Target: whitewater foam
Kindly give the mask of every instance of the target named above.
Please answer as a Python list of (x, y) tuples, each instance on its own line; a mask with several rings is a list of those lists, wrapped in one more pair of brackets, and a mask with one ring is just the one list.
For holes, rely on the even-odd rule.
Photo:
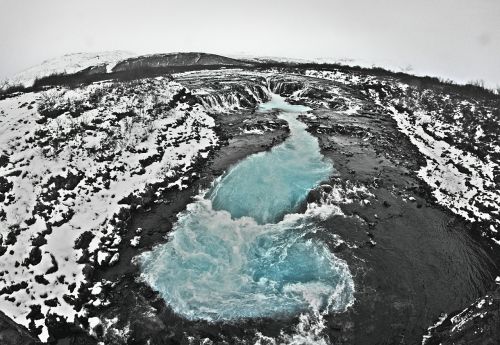
[(286, 104), (281, 98), (273, 97), (272, 101), (262, 106), (262, 111), (278, 108), (287, 111), (279, 116), (288, 121), (291, 133), (286, 141), (268, 152), (253, 155), (234, 167), (218, 181), (208, 193), (203, 193), (180, 214), (167, 242), (142, 255), (140, 259), (143, 279), (161, 293), (168, 305), (177, 313), (191, 320), (232, 321), (248, 318), (301, 316), (295, 335), (282, 335), (292, 343), (297, 343), (303, 338), (318, 337), (324, 327), (323, 314), (344, 310), (353, 303), (354, 284), (347, 263), (333, 255), (327, 245), (316, 234), (327, 231), (317, 226), (318, 220), (341, 211), (336, 205), (309, 205), (305, 213), (294, 213), (298, 205), (302, 203), (310, 190), (329, 177), (332, 172), (332, 164), (321, 155), (317, 141), (305, 129), (305, 125), (296, 119), (297, 112), (306, 111), (305, 107)]

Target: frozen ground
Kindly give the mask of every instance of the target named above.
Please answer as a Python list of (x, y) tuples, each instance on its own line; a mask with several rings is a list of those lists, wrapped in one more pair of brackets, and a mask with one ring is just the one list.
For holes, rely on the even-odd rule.
[[(217, 142), (213, 120), (199, 105), (191, 104), (184, 88), (177, 83), (161, 77), (129, 83), (101, 83), (73, 90), (58, 88), (39, 93), (24, 94), (1, 101), (0, 136), (1, 157), (0, 178), (1, 189), (0, 228), (1, 247), (0, 276), (0, 309), (16, 321), (27, 326), (31, 323), (40, 331), (40, 339), (47, 340), (48, 335), (44, 324), (47, 313), (57, 314), (72, 322), (75, 316), (86, 313), (76, 301), (85, 288), (85, 268), (89, 265), (112, 265), (120, 258), (116, 248), (121, 240), (120, 229), (127, 217), (126, 210), (133, 205), (141, 208), (141, 197), (154, 183), (168, 181), (164, 186), (155, 189), (158, 201), (165, 188), (184, 188), (191, 177), (191, 167), (197, 160), (206, 158)], [(93, 305), (107, 302), (93, 299)], [(95, 295), (99, 293), (94, 286), (90, 293)]]
[(500, 191), (498, 187), (500, 172), (500, 140), (498, 134), (500, 130), (499, 123), (500, 111), (497, 103), (490, 104), (487, 100), (466, 99), (457, 95), (443, 93), (435, 90), (423, 90), (394, 80), (349, 74), (338, 71), (321, 71), (307, 70), (304, 75), (331, 80), (348, 85), (357, 85), (363, 93), (393, 117), (401, 130), (427, 159), (427, 165), (418, 170), (418, 175), (432, 188), (432, 192), (437, 201), (457, 214), (472, 222), (482, 222), (488, 225), (482, 229), (489, 234), (492, 240), (500, 244), (497, 234), (500, 229)]
[[(284, 71), (277, 68), (258, 72), (240, 69), (190, 72), (175, 75), (124, 82), (105, 81), (73, 89), (54, 87), (41, 92), (18, 94), (0, 101), (0, 309), (17, 322), (28, 327), (43, 340), (48, 340), (47, 320), (53, 315), (84, 324), (89, 308), (105, 307), (110, 303), (104, 291), (116, 282), (94, 283), (91, 277), (95, 269), (111, 267), (119, 262), (125, 229), (129, 221), (130, 210), (150, 207), (151, 202), (162, 203), (166, 192), (188, 188), (199, 172), (195, 166), (209, 158), (221, 143), (215, 120), (216, 116), (250, 110), (269, 99), (269, 92), (279, 93), (291, 103), (303, 104), (353, 122), (349, 125), (337, 124), (323, 128), (318, 118), (322, 112), (308, 113), (304, 118), (310, 123), (318, 122), (317, 132), (339, 132), (365, 141), (367, 145), (380, 139), (359, 126), (355, 117), (367, 111), (366, 103), (372, 104), (369, 116), (391, 117), (427, 163), (417, 169), (417, 176), (427, 184), (436, 201), (465, 220), (477, 225), (477, 229), (495, 245), (499, 243), (500, 217), (499, 166), (500, 154), (498, 101), (462, 96), (437, 89), (427, 90), (391, 78), (371, 76), (337, 70)], [(237, 119), (226, 126), (239, 129), (231, 135), (258, 137), (283, 126), (275, 120), (264, 121), (257, 116), (250, 116), (240, 123)], [(49, 64), (46, 71), (76, 71), (96, 64), (109, 63), (124, 57), (111, 54), (109, 57), (60, 65)], [(92, 334), (99, 325), (105, 332), (116, 332), (116, 319), (91, 316), (87, 328)], [(334, 205), (352, 203), (346, 191), (340, 198), (340, 188), (336, 184), (325, 199), (346, 199)], [(130, 248), (140, 247), (143, 233), (137, 228), (134, 236), (126, 242)], [(356, 200), (360, 208), (369, 205), (373, 196), (366, 190), (366, 196)], [(118, 331), (124, 339), (130, 330), (126, 326)], [(376, 247), (376, 241), (370, 238), (367, 245)], [(266, 343), (266, 336), (262, 335), (260, 343)], [(359, 187), (349, 186), (351, 192)]]
[(27, 69), (15, 75), (7, 80), (4, 86), (22, 85), (26, 87), (32, 86), (36, 79), (49, 76), (55, 74), (59, 74), (64, 73), (69, 74), (78, 72), (90, 67), (97, 66), (105, 66), (108, 71), (112, 69), (116, 63), (130, 57), (134, 56), (135, 54), (125, 51), (107, 51), (109, 52), (91, 53), (79, 53), (69, 54), (59, 57), (47, 60), (40, 64)]

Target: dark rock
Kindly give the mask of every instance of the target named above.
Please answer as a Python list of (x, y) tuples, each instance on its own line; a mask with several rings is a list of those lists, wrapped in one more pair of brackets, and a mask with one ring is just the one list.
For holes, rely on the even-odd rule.
[(0, 290), (0, 295), (6, 294), (9, 295), (14, 292), (19, 291), (23, 289), (26, 289), (28, 286), (27, 282), (24, 281), (22, 282), (10, 285), (5, 287)]
[(75, 242), (74, 248), (77, 249), (88, 249), (90, 243), (94, 237), (94, 235), (89, 231), (85, 231), (79, 236)]
[(48, 285), (49, 283), (49, 281), (45, 279), (46, 278), (42, 275), (36, 275), (35, 277), (35, 281), (40, 284), (44, 285)]
[(32, 241), (32, 245), (36, 247), (39, 247), (45, 245), (47, 242), (45, 238), (42, 234), (38, 234), (38, 236), (34, 239)]
[(496, 286), (498, 287), (484, 296), (468, 307), (463, 310), (454, 312), (449, 315), (438, 325), (430, 329), (424, 345), (481, 345), (500, 344), (500, 286)]
[(35, 320), (39, 320), (44, 318), (44, 316), (41, 311), (41, 306), (39, 305), (31, 305), (30, 308), (31, 310), (26, 317), (28, 319)]
[(4, 154), (0, 155), (0, 167), (6, 167), (9, 162), (9, 156), (8, 156)]
[(26, 266), (31, 265), (36, 265), (41, 262), (42, 256), (42, 255), (41, 251), (39, 247), (33, 247), (30, 252), (29, 257), (26, 259), (25, 260), (23, 264)]
[(83, 269), (83, 273), (87, 279), (88, 280), (92, 280), (93, 274), (94, 276), (95, 271), (94, 267), (91, 265), (87, 264)]
[(39, 343), (29, 332), (26, 328), (16, 323), (5, 315), (1, 310), (0, 312), (0, 344), (5, 345), (34, 345)]
[(9, 181), (4, 177), (2, 176), (0, 176), (0, 194), (4, 194), (10, 191), (13, 187), (13, 183)]
[(58, 264), (53, 254), (50, 254), (51, 258), (51, 262), (52, 266), (47, 270), (45, 274), (50, 274), (54, 273), (58, 271)]
[(53, 299), (48, 299), (44, 301), (44, 304), (50, 307), (55, 307), (60, 304), (59, 303), (57, 298), (51, 298)]

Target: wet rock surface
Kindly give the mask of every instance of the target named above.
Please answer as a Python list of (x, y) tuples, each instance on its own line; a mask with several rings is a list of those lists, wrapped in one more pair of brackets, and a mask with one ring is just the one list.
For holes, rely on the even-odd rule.
[(438, 317), (443, 310), (453, 310), (472, 301), (486, 292), (494, 277), (497, 265), (495, 259), (498, 255), (485, 240), (480, 238), (471, 226), (434, 202), (427, 187), (415, 177), (414, 171), (423, 162), (405, 137), (398, 132), (392, 119), (385, 113), (352, 115), (346, 120), (344, 116), (320, 110), (314, 113), (318, 119), (309, 122), (311, 132), (318, 137), (324, 153), (334, 161), (340, 180), (366, 186), (372, 195), (365, 204), (360, 197), (357, 202), (341, 207), (348, 217), (339, 217), (329, 220), (324, 226), (341, 235), (352, 247), (344, 246), (334, 249), (337, 255), (346, 258), (354, 272), (357, 292), (355, 305), (344, 315), (332, 315), (330, 320), (337, 328), (329, 329), (331, 339), (335, 339), (334, 343), (357, 344), (401, 343), (408, 344), (420, 343), (423, 330)]
[(4, 345), (31, 345), (40, 344), (37, 339), (32, 336), (27, 329), (13, 322), (13, 321), (0, 311), (0, 343)]
[(444, 315), (436, 324), (429, 328), (426, 336), (424, 336), (424, 344), (430, 345), (439, 344), (479, 344), (483, 345), (490, 344), (495, 344), (500, 342), (500, 337), (498, 329), (500, 322), (500, 288), (497, 287), (475, 302), (463, 310), (454, 312), (449, 315)]

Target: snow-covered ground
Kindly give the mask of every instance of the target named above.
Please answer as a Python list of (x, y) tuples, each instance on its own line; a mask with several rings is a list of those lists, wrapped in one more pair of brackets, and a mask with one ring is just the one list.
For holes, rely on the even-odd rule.
[(75, 73), (94, 66), (105, 65), (109, 72), (117, 62), (135, 56), (133, 53), (125, 51), (103, 51), (105, 52), (93, 53), (74, 53), (51, 59), (45, 61), (40, 64), (27, 69), (15, 75), (7, 80), (7, 84), (3, 86), (21, 85), (28, 87), (32, 86), (36, 79), (56, 74), (66, 73), (67, 74)]
[(427, 165), (418, 170), (418, 176), (430, 186), (437, 201), (455, 213), (472, 222), (483, 222), (489, 226), (484, 230), (494, 242), (500, 244), (497, 234), (500, 229), (500, 192), (497, 181), (500, 171), (500, 140), (498, 136), (500, 114), (495, 106), (486, 100), (465, 99), (457, 95), (452, 95), (434, 90), (423, 90), (399, 82), (390, 78), (378, 78), (339, 71), (329, 71), (307, 70), (304, 75), (331, 80), (347, 85), (354, 85), (395, 119), (399, 128), (427, 159)]
[[(127, 83), (103, 82), (72, 90), (62, 88), (52, 89), (42, 93), (28, 93), (0, 101), (0, 309), (17, 322), (31, 328), (38, 328), (43, 342), (48, 336), (44, 317), (50, 313), (65, 317), (70, 323), (78, 315), (85, 315), (85, 308), (80, 309), (75, 301), (87, 281), (85, 271), (86, 265), (112, 265), (120, 258), (116, 248), (121, 241), (120, 231), (130, 203), (125, 198), (132, 194), (140, 201), (141, 194), (153, 183), (167, 181), (165, 188), (184, 188), (193, 173), (191, 169), (194, 162), (207, 156), (218, 140), (214, 130), (214, 121), (200, 105), (189, 102), (190, 96), (183, 86), (167, 78), (160, 77)], [(93, 300), (94, 305), (106, 302)], [(162, 187), (155, 192), (161, 195)]]
[[(491, 334), (498, 326), (498, 313), (500, 302), (498, 290), (487, 294), (475, 300), (472, 304), (460, 311), (454, 312), (452, 315), (442, 314), (434, 325), (430, 326), (427, 330), (427, 334), (423, 336), (422, 345), (428, 344), (431, 339), (433, 344), (440, 340), (457, 338), (458, 339), (465, 334), (469, 334), (470, 343), (474, 343), (474, 338), (481, 339), (488, 338)], [(500, 277), (497, 277), (495, 281), (497, 285), (500, 285)], [(467, 342), (467, 338), (463, 339)]]

